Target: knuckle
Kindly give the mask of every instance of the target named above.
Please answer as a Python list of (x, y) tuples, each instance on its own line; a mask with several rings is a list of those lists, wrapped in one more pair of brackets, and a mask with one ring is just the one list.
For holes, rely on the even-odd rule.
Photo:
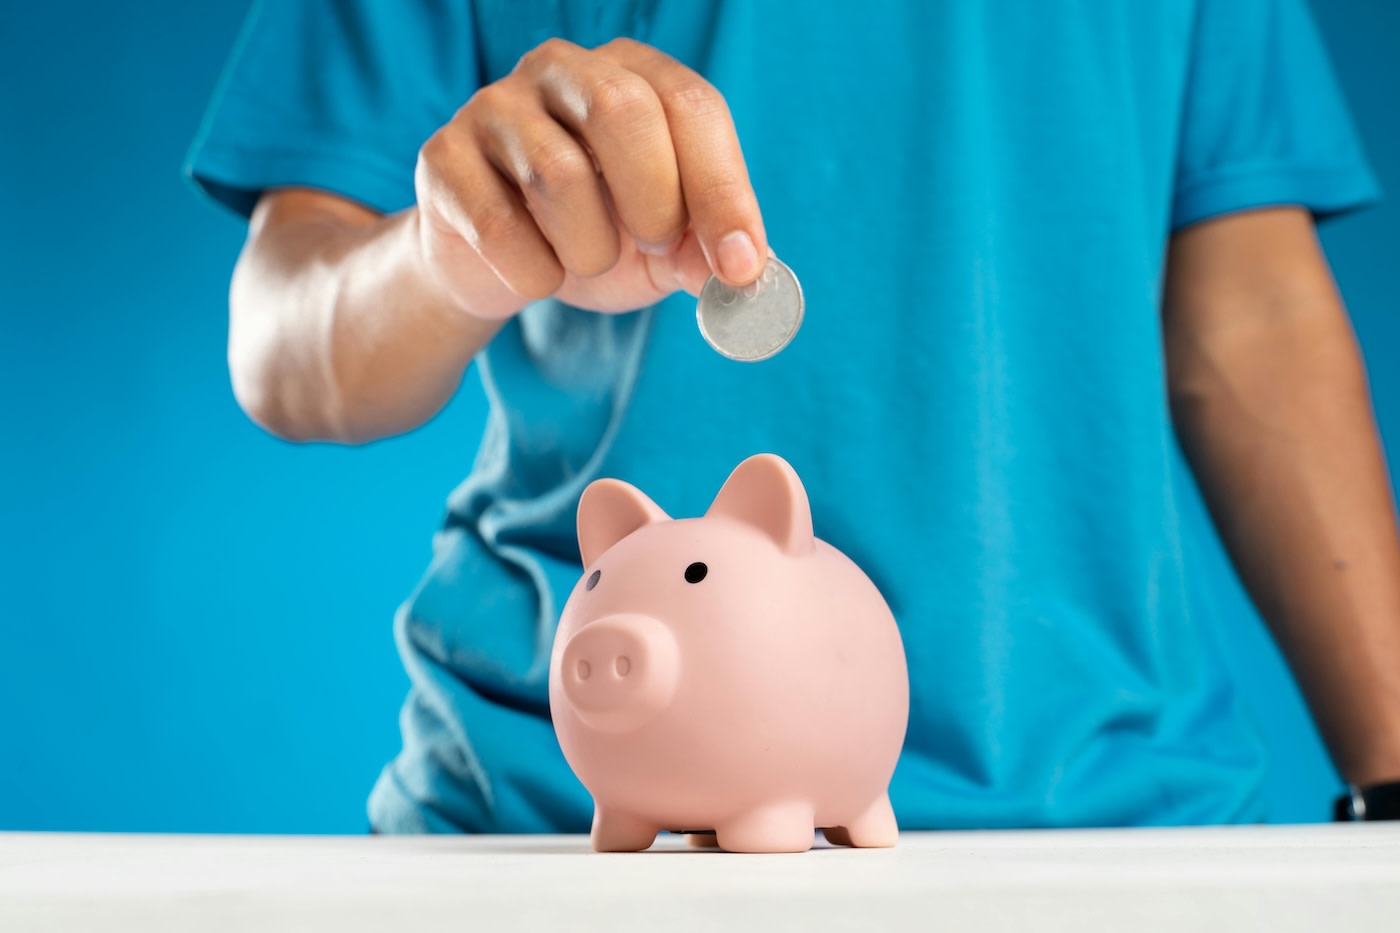
[(502, 243), (515, 239), (523, 232), (522, 220), (507, 202), (492, 200), (471, 205), (466, 212), (466, 219), (470, 227), (469, 236), (474, 246), (479, 249), (488, 244)]
[(589, 95), (589, 113), (600, 120), (630, 123), (639, 121), (653, 114), (656, 99), (651, 87), (639, 76), (630, 73), (611, 76), (600, 80), (591, 87)]
[(509, 84), (504, 83), (510, 79), (503, 80), (485, 85), (477, 89), (454, 119), (454, 123), (459, 120), (468, 121), (480, 119), (482, 114), (494, 114), (504, 109), (510, 96)]
[(532, 192), (547, 199), (555, 197), (593, 179), (594, 173), (592, 162), (580, 148), (564, 143), (546, 143), (536, 147), (527, 157), (522, 183)]
[(696, 74), (671, 81), (661, 93), (661, 100), (668, 110), (675, 110), (694, 116), (728, 115), (728, 106), (722, 95), (709, 83)]
[(728, 175), (717, 175), (701, 181), (697, 186), (699, 201), (713, 209), (719, 205), (727, 209), (736, 206), (746, 206), (751, 202), (750, 187), (740, 178)]
[(418, 163), (434, 175), (444, 166), (451, 163), (460, 149), (461, 141), (453, 126), (449, 124), (433, 133), (420, 148), (418, 156)]
[(636, 60), (640, 56), (650, 56), (655, 50), (649, 45), (628, 37), (621, 36), (612, 39), (597, 47), (595, 51), (608, 59), (619, 62)]
[(469, 162), (469, 148), (472, 144), (471, 138), (454, 125), (450, 124), (429, 137), (419, 149), (413, 177), (416, 199), (421, 204), (455, 205), (460, 199), (460, 190), (462, 186), (461, 167)]
[(556, 37), (551, 37), (524, 53), (518, 61), (517, 70), (521, 71), (532, 72), (544, 67), (548, 67), (577, 50), (577, 46), (566, 40)]
[(717, 235), (721, 235), (731, 230), (745, 228), (752, 224), (757, 208), (751, 189), (744, 181), (730, 178), (703, 181), (694, 186), (693, 197), (688, 198), (696, 228)]
[(546, 58), (555, 58), (579, 48), (571, 42), (559, 37), (549, 37), (542, 42), (533, 50), (538, 56)]

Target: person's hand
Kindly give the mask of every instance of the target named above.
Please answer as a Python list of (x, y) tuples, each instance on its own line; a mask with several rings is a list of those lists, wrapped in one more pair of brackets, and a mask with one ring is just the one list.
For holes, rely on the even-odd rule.
[[(728, 284), (745, 285), (759, 276), (769, 247), (730, 113), (722, 96), (695, 72), (650, 46), (621, 38), (591, 51), (553, 38), (525, 55), (511, 75), (483, 88), (422, 147), (415, 176), (421, 243), (427, 268), (453, 298), (482, 317), (508, 316), (531, 300), (552, 296), (578, 307), (609, 312), (634, 311), (682, 288), (697, 294), (712, 271)], [(499, 280), (501, 301), (483, 303), (479, 300), (486, 269)]]

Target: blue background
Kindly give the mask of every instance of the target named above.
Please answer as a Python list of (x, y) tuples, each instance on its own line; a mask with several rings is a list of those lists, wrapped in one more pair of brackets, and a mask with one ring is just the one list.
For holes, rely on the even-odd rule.
[[(392, 645), (390, 618), (426, 565), (445, 496), (471, 465), (484, 414), (474, 376), (445, 413), (412, 435), (359, 448), (287, 445), (256, 430), (233, 403), (225, 367), (226, 288), (243, 225), (199, 199), (179, 174), (181, 161), (242, 18), (246, 2), (109, 4), (12, 4), (0, 34), (0, 404), (0, 828), (244, 832), (362, 832), (366, 795), (381, 765), (397, 750), (397, 709), (407, 686)], [(1313, 4), (1388, 202), (1325, 228), (1323, 237), (1368, 358), (1379, 421), (1393, 462), (1400, 465), (1400, 263), (1400, 120), (1400, 6), (1387, 0), (1333, 0)], [(1275, 821), (1322, 820), (1338, 782), (1278, 655), (1238, 594), (1230, 634), (1232, 655), (1276, 754), (1269, 790)]]

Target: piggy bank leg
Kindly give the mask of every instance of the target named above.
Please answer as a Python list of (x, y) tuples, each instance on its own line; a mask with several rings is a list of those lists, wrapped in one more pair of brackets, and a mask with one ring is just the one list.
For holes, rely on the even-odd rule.
[(591, 834), (592, 847), (599, 852), (643, 851), (653, 845), (659, 829), (627, 813), (608, 809), (600, 805), (596, 807)]
[(712, 832), (693, 832), (686, 835), (687, 845), (692, 848), (719, 848), (716, 834)]
[(898, 828), (892, 808), (887, 795), (882, 796), (858, 816), (843, 826), (824, 828), (822, 833), (832, 844), (859, 847), (892, 847), (897, 844)]
[(750, 810), (716, 827), (716, 836), (719, 847), (732, 852), (773, 853), (806, 851), (812, 847), (814, 840), (814, 812), (810, 804), (803, 802), (780, 802)]

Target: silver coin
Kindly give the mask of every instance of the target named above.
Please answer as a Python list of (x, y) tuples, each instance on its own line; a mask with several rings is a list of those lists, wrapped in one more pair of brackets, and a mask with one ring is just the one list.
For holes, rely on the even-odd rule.
[(712, 276), (703, 287), (697, 303), (697, 321), (702, 337), (721, 355), (737, 361), (754, 362), (770, 358), (785, 348), (796, 335), (804, 317), (804, 298), (799, 282), (789, 267), (771, 256), (761, 276), (747, 287), (735, 288)]

